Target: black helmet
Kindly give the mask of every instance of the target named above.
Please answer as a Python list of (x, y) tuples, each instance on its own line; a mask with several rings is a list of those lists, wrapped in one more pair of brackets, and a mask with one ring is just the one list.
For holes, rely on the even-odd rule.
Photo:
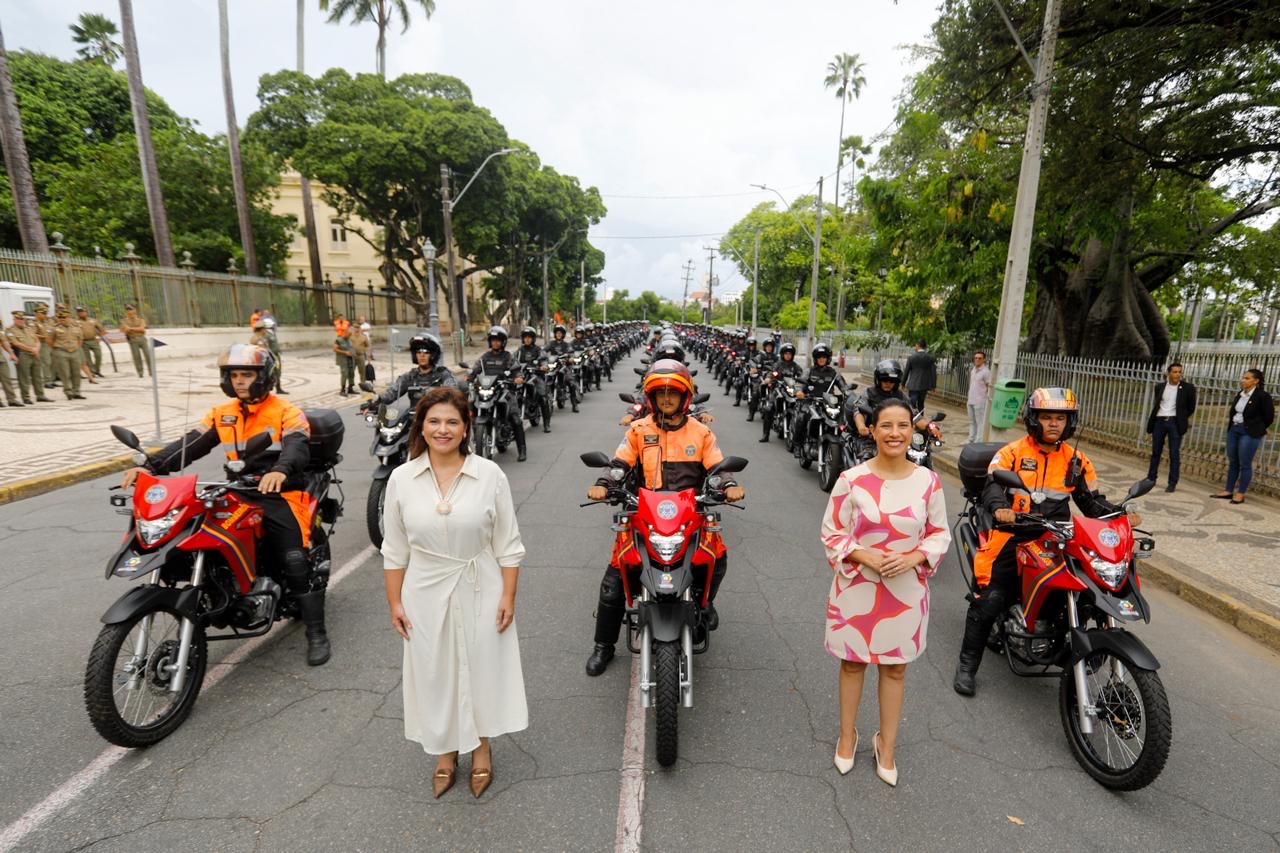
[(830, 346), (824, 343), (819, 343), (813, 347), (810, 360), (811, 365), (819, 358), (825, 357), (830, 362), (832, 355), (832, 350)]
[(499, 339), (505, 348), (508, 339), (508, 335), (504, 327), (498, 325), (494, 325), (489, 328), (486, 338), (486, 342), (492, 342), (495, 338)]
[(239, 397), (231, 383), (231, 371), (235, 369), (250, 369), (256, 371), (257, 375), (249, 390), (250, 398), (248, 402), (253, 405), (262, 402), (269, 393), (274, 379), (275, 359), (269, 349), (249, 344), (233, 344), (226, 348), (218, 358), (218, 365), (221, 379), (220, 387), (228, 397), (235, 398)]
[(769, 335), (762, 335), (760, 338), (760, 347), (775, 347), (776, 343), (775, 339)]
[(1036, 389), (1028, 396), (1024, 411), (1024, 422), (1030, 435), (1038, 442), (1043, 441), (1043, 428), (1038, 419), (1038, 415), (1043, 412), (1065, 412), (1067, 416), (1067, 423), (1059, 442), (1065, 442), (1073, 435), (1078, 425), (1079, 417), (1079, 404), (1073, 391), (1069, 388), (1055, 387), (1042, 387)]
[(891, 359), (884, 359), (877, 363), (873, 372), (873, 381), (877, 386), (884, 381), (892, 381), (896, 386), (901, 382), (902, 374), (902, 370), (898, 361)]
[(564, 324), (556, 323), (553, 328), (553, 335), (558, 332), (563, 335), (567, 335), (567, 328)]
[(440, 363), (442, 355), (442, 349), (440, 341), (430, 333), (421, 332), (416, 334), (410, 339), (409, 348), (411, 359), (416, 361), (416, 354), (421, 351), (427, 351), (431, 356), (431, 362), (433, 366)]
[(573, 333), (575, 338), (580, 335), (585, 335), (585, 329), (583, 325), (576, 325)]
[(682, 363), (687, 363), (685, 352), (678, 342), (671, 340), (664, 340), (654, 347), (652, 355), (652, 362), (656, 362), (663, 359), (670, 359), (678, 361)]
[(538, 334), (537, 330), (531, 326), (526, 326), (521, 331), (520, 335), (522, 342), (525, 337), (532, 337), (536, 341)]
[(758, 346), (758, 343), (755, 337), (751, 337), (746, 339), (746, 346), (750, 348)]
[(794, 358), (796, 351), (795, 344), (788, 342), (782, 344), (779, 350), (779, 357), (789, 354)]

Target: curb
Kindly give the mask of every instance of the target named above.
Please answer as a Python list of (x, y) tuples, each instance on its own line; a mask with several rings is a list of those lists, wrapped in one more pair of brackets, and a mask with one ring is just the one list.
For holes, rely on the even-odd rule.
[[(52, 474), (37, 476), (14, 482), (0, 487), (0, 505), (6, 504), (53, 491), (63, 487), (94, 479), (109, 474), (123, 471), (133, 465), (132, 454), (124, 454), (95, 462), (86, 464)], [(157, 445), (143, 448), (149, 453), (157, 450), (161, 447)]]
[[(1170, 558), (1156, 556), (1143, 561), (1142, 577), (1173, 593), (1186, 602), (1233, 627), (1275, 651), (1280, 653), (1280, 618), (1196, 577), (1197, 572)], [(933, 459), (936, 468), (955, 478), (960, 475), (954, 461), (937, 454)]]

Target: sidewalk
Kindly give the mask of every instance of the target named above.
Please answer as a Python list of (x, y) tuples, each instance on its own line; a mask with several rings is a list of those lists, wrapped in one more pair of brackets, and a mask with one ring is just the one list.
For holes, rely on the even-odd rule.
[[(1250, 493), (1245, 504), (1237, 506), (1208, 497), (1222, 486), (1183, 476), (1175, 493), (1166, 493), (1167, 455), (1162, 462), (1157, 488), (1134, 503), (1146, 529), (1156, 538), (1156, 554), (1142, 565), (1142, 576), (1163, 586), (1263, 642), (1280, 650), (1280, 574), (1273, 561), (1280, 544), (1280, 500)], [(1112, 498), (1122, 497), (1133, 483), (1146, 477), (1148, 460), (1089, 446), (1087, 425), (1080, 445), (1097, 469), (1102, 491)], [(933, 456), (941, 472), (957, 475), (956, 463), (968, 432), (967, 410), (930, 394), (925, 410), (931, 413), (942, 410), (948, 415), (943, 425), (945, 443)], [(843, 374), (865, 388), (870, 378), (847, 370)]]
[[(156, 441), (156, 419), (151, 377), (137, 378), (130, 362), (114, 374), (109, 363), (104, 364), (104, 378), (94, 385), (83, 379), (81, 393), (88, 399), (68, 402), (59, 387), (45, 392), (54, 402), (0, 410), (0, 504), (119, 470), (130, 464), (127, 449), (110, 435), (108, 425), (119, 424), (135, 432), (149, 446), (167, 443), (197, 424), (210, 408), (227, 399), (220, 388), (215, 356), (203, 355), (159, 361), (160, 441)], [(288, 400), (303, 408), (352, 406), (369, 396), (343, 397), (338, 394), (339, 378), (332, 352), (320, 349), (285, 350), (282, 377)], [(378, 378), (374, 385), (381, 391), (394, 376), (384, 346), (374, 363)], [(397, 352), (393, 361), (396, 375), (410, 368), (408, 352)], [(482, 352), (482, 348), (468, 348), (463, 355), (468, 362)]]

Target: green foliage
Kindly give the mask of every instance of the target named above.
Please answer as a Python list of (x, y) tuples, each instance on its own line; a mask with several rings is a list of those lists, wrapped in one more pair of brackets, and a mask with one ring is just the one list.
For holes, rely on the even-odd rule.
[(94, 13), (82, 13), (78, 19), (78, 23), (70, 25), (73, 42), (82, 46), (76, 52), (84, 61), (101, 63), (109, 67), (113, 66), (123, 54), (123, 46), (114, 40), (120, 33), (115, 23), (105, 16)]
[[(90, 254), (97, 245), (107, 257), (122, 254), (128, 241), (142, 258), (154, 260), (154, 240), (143, 190), (125, 75), (99, 62), (66, 62), (38, 54), (19, 52), (8, 55), (46, 230), (63, 232), (66, 243), (79, 253)], [(190, 251), (200, 269), (224, 270), (233, 256), (243, 268), (226, 137), (203, 135), (152, 92), (147, 95), (162, 187), (167, 204), (175, 251)], [(279, 179), (280, 161), (259, 146), (241, 145), (257, 252), (264, 271), (282, 274), (294, 225), (293, 218), (271, 214), (272, 196)], [(21, 246), (9, 192), (0, 193), (0, 245)]]
[[(810, 300), (807, 296), (797, 301), (786, 305), (774, 315), (771, 325), (777, 328), (792, 330), (808, 328), (810, 308)], [(834, 325), (827, 313), (825, 304), (818, 302), (816, 313), (816, 329), (822, 331), (833, 329)]]

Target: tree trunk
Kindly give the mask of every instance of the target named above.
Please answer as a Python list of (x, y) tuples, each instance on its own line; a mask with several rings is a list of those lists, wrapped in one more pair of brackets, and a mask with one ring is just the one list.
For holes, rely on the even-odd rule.
[(847, 87), (848, 83), (847, 78), (842, 89), (842, 104), (838, 145), (837, 170), (835, 181), (834, 206), (839, 210), (840, 179), (843, 156), (843, 129), (847, 99)]
[(227, 137), (238, 221), (246, 272), (249, 276), (256, 277), (260, 275), (253, 239), (251, 219), (240, 149), (238, 126), (236, 119), (229, 51), (229, 34), (227, 0), (218, 0), (221, 68), (227, 124)]
[[(312, 284), (323, 281), (323, 270), (321, 265), (314, 205), (309, 178), (300, 172), (300, 185), (303, 211), (304, 227)], [(304, 25), (306, 0), (297, 0), (296, 32), (297, 62), (297, 71), (305, 74), (305, 30)]]
[[(21, 117), (12, 84), (2, 32), (0, 34), (0, 144), (3, 148), (4, 161), (10, 184), (18, 226), (24, 250), (47, 254), (49, 249), (32, 176), (21, 123)], [(1, 364), (0, 369), (7, 369)]]
[(162, 266), (175, 267), (175, 258), (170, 236), (169, 223), (161, 189), (140, 66), (140, 60), (133, 17), (132, 0), (119, 0), (128, 81), (143, 184), (148, 203), (157, 259)]

